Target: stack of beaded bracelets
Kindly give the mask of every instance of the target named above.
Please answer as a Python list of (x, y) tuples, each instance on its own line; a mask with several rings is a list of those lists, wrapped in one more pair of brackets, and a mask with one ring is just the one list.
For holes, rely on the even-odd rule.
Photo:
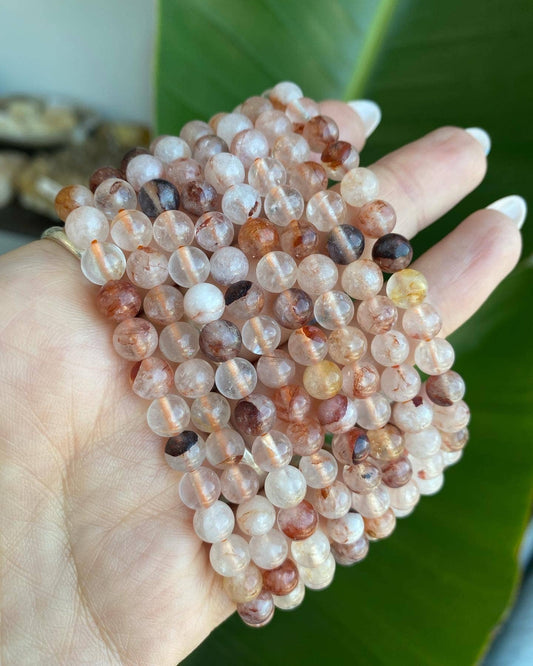
[[(365, 558), (370, 542), (390, 535), (398, 517), (409, 515), (422, 495), (436, 493), (443, 484), (443, 469), (457, 461), (468, 438), (469, 411), (463, 400), (464, 382), (452, 368), (454, 349), (439, 334), (442, 319), (426, 298), (428, 284), (421, 272), (408, 268), (413, 252), (407, 239), (393, 232), (396, 216), (390, 204), (378, 199), (378, 180), (371, 170), (359, 167), (359, 154), (351, 144), (338, 140), (338, 127), (294, 83), (282, 82), (263, 95), (249, 98), (232, 113), (219, 113), (207, 123), (196, 120), (186, 123), (179, 135), (157, 137), (148, 150), (137, 148), (127, 152), (119, 168), (102, 167), (91, 176), (90, 189), (73, 184), (57, 195), (56, 208), (70, 242), (80, 250), (82, 273), (100, 288), (95, 301), (100, 312), (117, 323), (112, 340), (118, 354), (131, 362), (132, 391), (148, 402), (147, 423), (153, 432), (165, 438), (165, 459), (179, 473), (179, 496), (193, 510), (196, 535), (210, 545), (210, 561), (245, 623), (258, 627), (268, 623), (276, 607), (289, 610), (301, 604), (306, 588), (322, 589), (332, 581), (336, 563), (348, 566)], [(340, 182), (340, 188), (328, 189), (328, 179)], [(383, 295), (383, 272), (390, 274)], [(427, 376), (424, 384), (415, 366)]]

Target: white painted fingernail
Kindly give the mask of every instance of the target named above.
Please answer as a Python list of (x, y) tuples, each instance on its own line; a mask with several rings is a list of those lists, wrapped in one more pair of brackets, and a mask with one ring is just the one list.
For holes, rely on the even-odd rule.
[(381, 120), (381, 109), (376, 103), (370, 100), (361, 99), (347, 102), (350, 107), (359, 115), (363, 123), (365, 130), (365, 139), (372, 134), (379, 124)]
[(491, 142), (490, 135), (486, 131), (481, 128), (476, 127), (466, 128), (465, 131), (469, 133), (482, 147), (486, 156), (489, 154), (491, 149)]
[(527, 204), (524, 198), (518, 195), (509, 195), (498, 200), (486, 207), (488, 209), (496, 210), (502, 213), (511, 219), (520, 230), (523, 225), (527, 215)]

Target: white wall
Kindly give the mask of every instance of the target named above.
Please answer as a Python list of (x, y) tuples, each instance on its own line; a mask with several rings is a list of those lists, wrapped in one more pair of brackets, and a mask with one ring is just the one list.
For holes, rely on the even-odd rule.
[(150, 123), (152, 118), (152, 77), (155, 22), (155, 8), (153, 0), (0, 0), (0, 95), (15, 93), (52, 93), (66, 95), (81, 101), (109, 117), (126, 119)]

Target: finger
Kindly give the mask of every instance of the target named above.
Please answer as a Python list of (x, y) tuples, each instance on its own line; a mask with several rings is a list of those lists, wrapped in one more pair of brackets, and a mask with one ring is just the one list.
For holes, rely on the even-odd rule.
[(429, 300), (439, 309), (444, 325), (441, 334), (447, 336), (469, 319), (514, 267), (519, 259), (521, 248), (520, 222), (511, 218), (496, 210), (483, 209), (474, 213), (467, 218), (453, 231), (419, 258), (411, 267), (423, 273), (427, 278), (429, 285)]
[(337, 124), (339, 128), (339, 140), (346, 141), (353, 144), (358, 151), (362, 149), (365, 143), (366, 138), (375, 130), (381, 119), (381, 112), (379, 106), (373, 102), (368, 100), (359, 100), (347, 103), (335, 100), (327, 100), (319, 104), (321, 114), (331, 117)]

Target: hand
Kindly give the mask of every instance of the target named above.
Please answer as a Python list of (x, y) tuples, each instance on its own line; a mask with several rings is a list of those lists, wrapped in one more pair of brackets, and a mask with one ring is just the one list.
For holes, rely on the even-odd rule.
[[(192, 531), (192, 512), (181, 504), (178, 494), (178, 476), (164, 462), (162, 440), (149, 431), (145, 421), (146, 403), (132, 393), (128, 380), (129, 363), (118, 357), (111, 344), (112, 325), (95, 310), (95, 287), (84, 279), (77, 260), (51, 241), (41, 240), (0, 257), (0, 405), (0, 471), (2, 558), (1, 654), (5, 664), (175, 664), (193, 650), (234, 608), (224, 596), (219, 579), (210, 568), (207, 551)], [(441, 216), (478, 185), (487, 169), (483, 147), (466, 131), (446, 126), (384, 157), (372, 167), (381, 179), (381, 197), (395, 207), (399, 221), (394, 231), (411, 237)], [(485, 209), (475, 213), (413, 264), (429, 280), (431, 299), (442, 313), (446, 336), (467, 320), (518, 261), (521, 243), (517, 223), (500, 212)], [(322, 111), (336, 119), (341, 129), (341, 137), (360, 149), (364, 143), (364, 126), (352, 108), (340, 102), (324, 102)]]

